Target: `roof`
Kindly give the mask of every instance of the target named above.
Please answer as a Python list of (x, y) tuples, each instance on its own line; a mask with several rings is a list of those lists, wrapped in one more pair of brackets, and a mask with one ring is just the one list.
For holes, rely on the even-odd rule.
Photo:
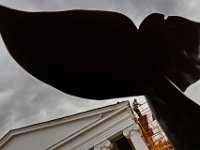
[(5, 144), (8, 140), (17, 135), (20, 135), (28, 132), (32, 132), (36, 130), (39, 130), (45, 128), (54, 126), (65, 123), (80, 119), (81, 118), (87, 117), (99, 114), (104, 113), (111, 111), (113, 111), (119, 109), (125, 109), (129, 107), (130, 107), (129, 101), (125, 101), (121, 102), (117, 102), (116, 104), (110, 105), (103, 107), (87, 111), (71, 115), (59, 118), (44, 122), (23, 127), (15, 129), (10, 130), (1, 140), (0, 138), (0, 147)]

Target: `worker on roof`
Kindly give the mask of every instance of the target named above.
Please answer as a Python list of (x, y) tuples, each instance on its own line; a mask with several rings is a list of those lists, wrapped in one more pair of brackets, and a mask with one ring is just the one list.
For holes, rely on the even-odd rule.
[(133, 110), (136, 112), (139, 117), (141, 117), (142, 116), (140, 111), (138, 107), (139, 106), (141, 106), (141, 104), (137, 102), (137, 99), (134, 99), (133, 104)]

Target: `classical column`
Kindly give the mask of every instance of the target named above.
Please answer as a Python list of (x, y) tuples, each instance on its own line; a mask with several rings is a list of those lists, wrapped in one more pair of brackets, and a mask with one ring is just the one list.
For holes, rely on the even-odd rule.
[(106, 140), (100, 143), (94, 147), (94, 150), (111, 150), (113, 146), (111, 142), (108, 140)]
[(126, 138), (130, 139), (130, 137), (134, 136), (135, 133), (136, 135), (136, 131), (139, 130), (139, 126), (138, 128), (137, 124), (134, 124), (128, 127), (123, 130), (123, 134)]
[(136, 150), (148, 150), (148, 146), (147, 148), (146, 144), (142, 138), (141, 135), (139, 128), (140, 127), (136, 124), (134, 124), (128, 127), (123, 130), (123, 134), (126, 138), (130, 139), (131, 143), (132, 143)]

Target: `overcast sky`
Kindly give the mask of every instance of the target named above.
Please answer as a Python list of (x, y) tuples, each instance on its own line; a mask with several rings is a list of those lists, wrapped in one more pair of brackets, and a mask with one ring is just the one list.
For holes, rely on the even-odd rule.
[[(68, 95), (61, 92), (37, 80), (21, 68), (11, 57), (8, 53), (6, 48), (1, 38), (0, 39), (0, 138), (11, 129), (28, 125), (56, 118), (98, 107), (105, 106), (105, 105), (115, 103), (122, 100), (131, 100), (134, 98), (127, 98), (105, 101), (86, 100)], [(59, 10), (82, 9), (93, 9), (115, 11), (120, 12), (130, 17), (134, 22), (138, 26), (146, 16), (153, 12), (158, 12), (167, 15), (179, 15), (195, 21), (200, 21), (200, 0), (55, 0), (0, 0), (0, 4), (10, 7), (23, 10), (32, 11), (54, 11)], [(195, 101), (200, 104), (200, 84), (196, 83), (189, 88), (186, 92), (187, 95)]]

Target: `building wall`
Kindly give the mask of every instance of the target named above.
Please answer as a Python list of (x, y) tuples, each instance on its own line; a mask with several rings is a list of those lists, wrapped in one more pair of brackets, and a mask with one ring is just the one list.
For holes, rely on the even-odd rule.
[(101, 116), (97, 115), (95, 116), (74, 121), (58, 125), (52, 127), (46, 128), (32, 132), (29, 132), (24, 134), (18, 135), (13, 138), (7, 143), (2, 147), (1, 146), (1, 150), (43, 150), (45, 149), (54, 143), (55, 143), (77, 131), (101, 118), (99, 117)]
[(120, 133), (122, 134), (124, 129), (125, 129), (131, 125), (135, 124), (135, 123), (132, 117), (134, 117), (126, 110), (124, 110), (101, 123), (96, 126), (83, 134), (80, 135), (72, 140), (65, 143), (59, 147), (56, 148), (56, 150), (86, 150), (91, 148), (92, 147), (94, 148), (95, 146), (104, 141), (108, 139), (110, 139), (110, 140)]
[(28, 128), (23, 128), (21, 131), (17, 130), (16, 131), (21, 134), (9, 138), (7, 142), (0, 148), (2, 150), (64, 150), (85, 150), (92, 149), (99, 150), (105, 148), (108, 150), (112, 148), (112, 142), (119, 136), (123, 136), (127, 138), (134, 146), (138, 150), (147, 150), (145, 144), (140, 135), (138, 125), (135, 123), (131, 109), (127, 103), (123, 103), (121, 104), (115, 104), (120, 108), (112, 107), (112, 106), (97, 112), (94, 111), (80, 115), (74, 119), (66, 121), (65, 119), (59, 119), (52, 122), (34, 126), (34, 125)]

